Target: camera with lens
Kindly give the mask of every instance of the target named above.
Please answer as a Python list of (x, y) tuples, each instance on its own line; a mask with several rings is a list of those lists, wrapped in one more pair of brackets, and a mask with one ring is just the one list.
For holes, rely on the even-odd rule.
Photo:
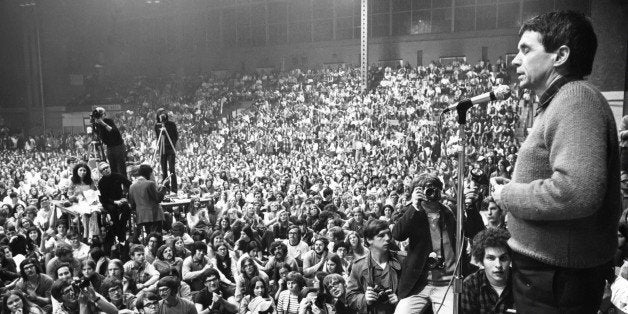
[(429, 269), (431, 270), (440, 269), (444, 269), (445, 267), (445, 262), (443, 257), (439, 255), (434, 252), (430, 253), (426, 262)]
[(390, 294), (385, 291), (389, 290), (380, 284), (378, 284), (373, 287), (373, 291), (377, 294), (378, 294), (378, 297), (376, 302), (383, 303), (385, 303), (389, 301), (388, 295)]
[(428, 201), (437, 201), (439, 200), (441, 196), (440, 191), (438, 188), (433, 187), (429, 186), (431, 187), (427, 187), (424, 189), (424, 193)]
[(98, 109), (94, 109), (90, 115), (90, 121), (91, 123), (95, 123), (95, 120), (102, 118), (103, 115), (102, 114)]
[(79, 291), (90, 286), (90, 281), (85, 278), (74, 278), (72, 282), (72, 286), (75, 290)]

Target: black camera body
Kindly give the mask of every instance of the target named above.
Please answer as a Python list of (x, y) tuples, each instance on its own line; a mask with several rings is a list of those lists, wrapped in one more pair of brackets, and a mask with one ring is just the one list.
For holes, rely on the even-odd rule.
[(424, 193), (428, 201), (436, 201), (440, 200), (441, 196), (441, 194), (440, 189), (432, 187), (427, 187), (424, 189)]
[(96, 122), (94, 121), (103, 117), (102, 113), (99, 110), (95, 109), (94, 109), (90, 115), (90, 121), (92, 124)]
[(373, 287), (373, 291), (378, 294), (378, 298), (376, 302), (381, 303), (387, 303), (389, 300), (388, 295), (390, 294), (386, 292), (388, 289), (379, 284)]
[(428, 257), (426, 262), (428, 267), (428, 269), (432, 270), (439, 269), (444, 269), (445, 267), (445, 261), (443, 257), (439, 255), (438, 255), (434, 252), (432, 252)]
[(74, 278), (72, 282), (72, 287), (77, 291), (79, 291), (90, 286), (90, 281), (85, 278)]

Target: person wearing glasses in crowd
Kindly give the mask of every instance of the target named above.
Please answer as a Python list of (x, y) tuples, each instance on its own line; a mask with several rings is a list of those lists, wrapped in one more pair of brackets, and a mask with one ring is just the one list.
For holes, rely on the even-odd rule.
[(159, 304), (159, 308), (158, 313), (165, 313), (170, 314), (174, 313), (181, 314), (196, 314), (197, 310), (194, 304), (189, 300), (180, 298), (178, 294), (180, 283), (179, 279), (173, 276), (167, 276), (160, 279), (157, 285), (158, 293), (161, 300)]
[(84, 288), (79, 289), (73, 285), (71, 281), (58, 279), (54, 282), (51, 288), (51, 295), (56, 299), (60, 301), (60, 306), (53, 310), (53, 314), (64, 314), (87, 313), (96, 311), (100, 311), (109, 314), (117, 314), (118, 312), (117, 308), (103, 297), (94, 291), (93, 287), (90, 285)]
[(124, 293), (122, 281), (113, 277), (104, 279), (101, 286), (101, 290), (107, 300), (113, 304), (118, 310), (135, 310), (136, 306), (136, 296), (130, 293)]
[[(157, 314), (159, 309), (159, 300), (160, 302), (159, 296), (152, 292), (147, 292), (141, 296), (137, 299), (136, 306), (136, 310), (141, 314)], [(136, 312), (125, 312), (130, 314)], [(122, 311), (120, 311), (120, 314), (125, 313)]]
[(200, 314), (212, 314), (216, 313), (233, 314), (238, 313), (238, 305), (227, 300), (233, 297), (225, 299), (227, 293), (221, 289), (220, 282), (220, 276), (217, 270), (210, 268), (207, 272), (204, 282), (204, 288), (197, 294), (193, 297), (195, 309), (194, 313), (198, 312)]
[(32, 258), (26, 258), (20, 265), (20, 272), (21, 278), (16, 282), (15, 289), (23, 292), (26, 299), (47, 311), (51, 310), (50, 288), (52, 287), (53, 279), (46, 274), (42, 274), (37, 260)]

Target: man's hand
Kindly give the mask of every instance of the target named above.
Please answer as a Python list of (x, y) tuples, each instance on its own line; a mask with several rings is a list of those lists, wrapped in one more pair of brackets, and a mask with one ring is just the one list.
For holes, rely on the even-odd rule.
[(508, 184), (511, 180), (506, 178), (501, 177), (497, 177), (492, 179), (492, 192), (491, 194), (493, 197), (498, 206), (503, 207), (501, 203), (501, 192), (505, 184)]
[(419, 205), (421, 201), (427, 201), (427, 198), (423, 192), (422, 188), (416, 187), (413, 191), (411, 197), (411, 204), (414, 205), (416, 210), (420, 210), (420, 205)]
[(212, 292), (212, 304), (214, 304), (214, 303), (219, 301), (221, 298), (222, 297), (218, 294), (214, 292)]
[(99, 119), (95, 119), (95, 121), (96, 123), (104, 126), (107, 125), (102, 118), (97, 118)]
[(378, 298), (378, 294), (374, 291), (373, 287), (367, 287), (365, 294), (365, 298), (367, 305), (371, 305), (376, 302)]
[(395, 305), (399, 302), (398, 296), (390, 289), (389, 289), (384, 292), (388, 295), (388, 300), (390, 304)]

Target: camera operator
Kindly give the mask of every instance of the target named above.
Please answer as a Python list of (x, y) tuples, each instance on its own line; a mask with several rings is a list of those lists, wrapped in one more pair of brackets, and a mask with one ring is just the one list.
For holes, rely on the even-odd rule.
[(351, 308), (361, 313), (372, 313), (381, 314), (394, 313), (398, 300), (397, 293), (401, 277), (401, 263), (397, 254), (389, 250), (392, 238), (388, 223), (377, 219), (369, 220), (364, 229), (365, 244), (370, 248), (367, 254), (355, 260), (347, 283), (347, 302)]
[[(161, 136), (161, 143), (156, 143), (159, 145), (163, 144), (160, 154), (160, 162), (162, 173), (162, 180), (168, 177), (168, 172), (171, 177), (171, 191), (177, 193), (178, 186), (177, 183), (177, 178), (175, 172), (175, 149), (178, 139), (178, 134), (176, 125), (174, 122), (170, 121), (167, 113), (165, 109), (161, 108), (157, 112), (157, 122), (154, 128), (158, 140)], [(162, 129), (163, 127), (164, 133), (162, 134)]]
[[(447, 287), (454, 273), (456, 266), (456, 218), (454, 212), (440, 202), (443, 185), (439, 178), (432, 174), (424, 173), (414, 180), (409, 188), (412, 192), (411, 204), (407, 205), (393, 227), (392, 234), (395, 240), (402, 241), (409, 239), (409, 244), (407, 248), (407, 257), (404, 261), (398, 293), (400, 300), (395, 313), (420, 313), (431, 302), (435, 313), (442, 304), (443, 313), (451, 313), (453, 309), (453, 290), (449, 289), (446, 295)], [(483, 222), (478, 212), (471, 207), (467, 207), (464, 230), (467, 237), (471, 238), (478, 232), (484, 229)], [(469, 258), (466, 254), (461, 257), (463, 268), (470, 265)]]
[(60, 300), (61, 306), (53, 313), (68, 313), (66, 314), (99, 312), (110, 313), (118, 313), (117, 308), (96, 292), (89, 282), (82, 284), (80, 284), (85, 282), (77, 278), (73, 281), (62, 280), (60, 279), (55, 281), (52, 285), (51, 290), (51, 294), (55, 299)]
[(111, 167), (112, 172), (121, 174), (125, 177), (127, 176), (126, 169), (126, 149), (121, 134), (112, 119), (106, 118), (105, 108), (97, 107), (92, 113), (91, 117), (96, 133), (102, 141), (107, 146), (106, 155)]

